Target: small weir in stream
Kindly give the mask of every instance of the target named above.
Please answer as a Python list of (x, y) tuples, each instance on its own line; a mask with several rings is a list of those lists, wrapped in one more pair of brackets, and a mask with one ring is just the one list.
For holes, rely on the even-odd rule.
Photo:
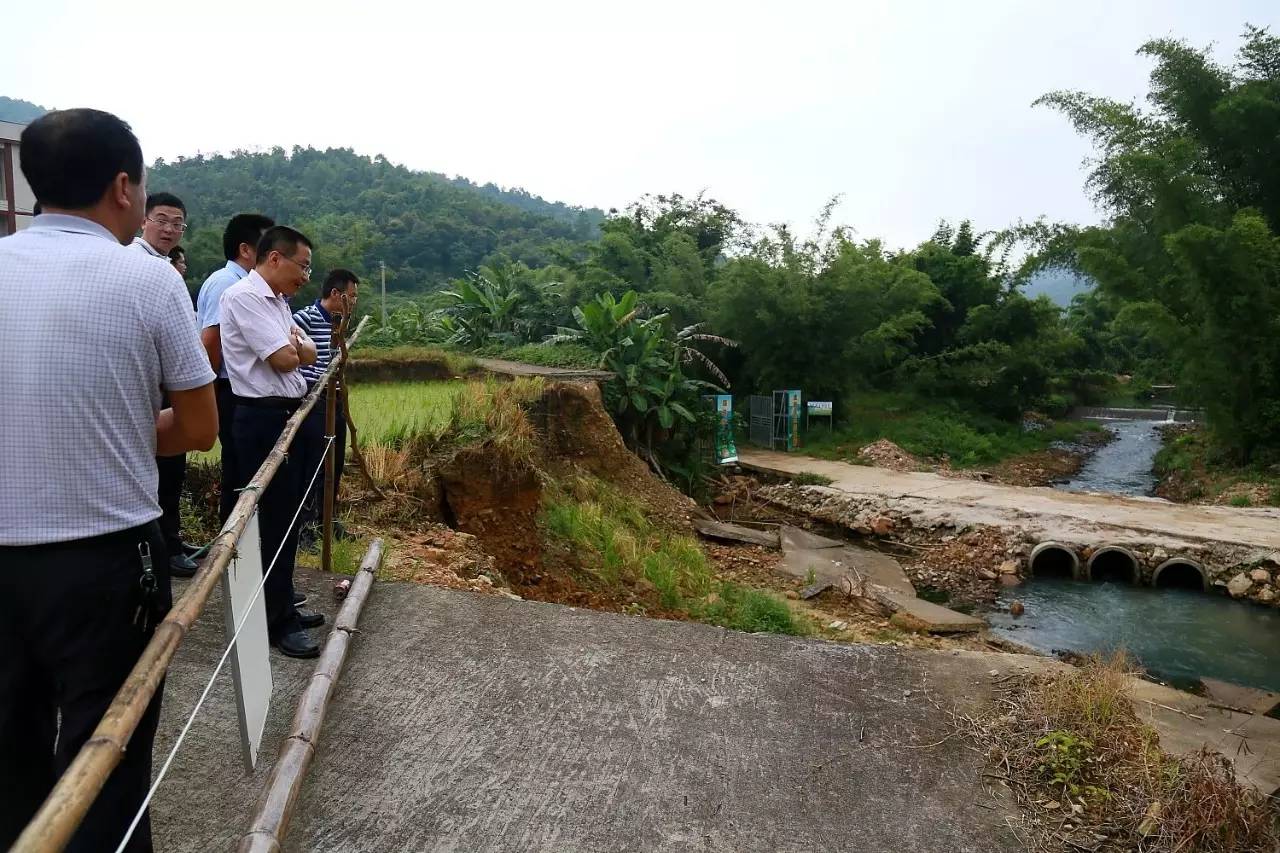
[[(1136, 565), (1132, 554), (1123, 547), (1099, 547), (1086, 562), (1070, 547), (1044, 542), (1031, 555), (1034, 576), (1020, 586), (1005, 589), (987, 618), (996, 634), (1045, 653), (1064, 651), (1085, 654), (1126, 649), (1153, 675), (1181, 686), (1194, 686), (1202, 676), (1280, 692), (1280, 609), (1234, 600), (1215, 588), (1208, 591), (1196, 561), (1174, 555), (1155, 572), (1153, 585), (1135, 583)], [(1085, 415), (1101, 419), (1116, 438), (1093, 454), (1078, 474), (1057, 488), (1146, 497), (1155, 486), (1152, 462), (1161, 445), (1160, 423), (1184, 419), (1171, 414), (1125, 410), (1095, 410)], [(1017, 599), (1026, 607), (1020, 618), (1009, 615), (1007, 606)], [(1109, 411), (1121, 417), (1106, 418)]]

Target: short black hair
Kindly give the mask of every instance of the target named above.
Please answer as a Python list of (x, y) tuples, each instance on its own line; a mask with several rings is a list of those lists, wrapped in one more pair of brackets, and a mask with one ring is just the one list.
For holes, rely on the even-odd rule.
[(246, 243), (256, 247), (264, 231), (275, 225), (274, 220), (264, 215), (253, 213), (242, 213), (234, 216), (230, 219), (224, 231), (223, 240), (224, 258), (229, 261), (235, 260), (239, 254), (239, 246)]
[(327, 298), (333, 290), (346, 294), (348, 287), (352, 284), (359, 284), (359, 278), (354, 272), (343, 268), (337, 268), (330, 271), (323, 284), (320, 294), (321, 298)]
[(184, 248), (180, 245), (176, 245), (168, 252), (168, 257), (171, 261), (175, 261), (180, 258), (185, 258), (186, 253)]
[(124, 172), (132, 183), (141, 183), (144, 172), (143, 156), (139, 142), (128, 124), (112, 114), (94, 109), (79, 108), (49, 112), (34, 121), (23, 131), (20, 142), (22, 171), (35, 195), (44, 206), (74, 210), (91, 207), (99, 201), (119, 174)]
[(187, 211), (184, 204), (177, 196), (167, 192), (150, 193), (146, 199), (145, 210), (145, 214), (150, 214), (157, 206), (165, 206), (174, 207), (180, 209), (185, 217)]
[(290, 258), (300, 244), (313, 248), (311, 241), (299, 231), (289, 226), (278, 225), (270, 228), (263, 233), (257, 245), (257, 257), (260, 264), (270, 252), (277, 251)]

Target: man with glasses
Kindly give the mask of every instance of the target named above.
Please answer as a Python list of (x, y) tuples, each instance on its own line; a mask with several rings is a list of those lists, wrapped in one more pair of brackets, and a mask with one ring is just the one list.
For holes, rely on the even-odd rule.
[[(192, 577), (198, 566), (191, 557), (181, 535), (180, 501), (186, 474), (186, 455), (156, 457), (159, 474), (157, 494), (162, 513), (160, 525), (168, 547), (170, 569), (173, 575), (181, 577)], [(130, 247), (139, 252), (159, 259), (172, 266), (169, 254), (179, 243), (187, 227), (185, 204), (176, 196), (166, 191), (147, 195), (141, 236), (135, 237)], [(166, 398), (161, 405), (169, 405)]]
[[(244, 489), (269, 455), (289, 418), (297, 409), (306, 392), (306, 381), (299, 367), (316, 362), (316, 346), (294, 322), (288, 302), (310, 278), (312, 245), (302, 233), (283, 225), (265, 230), (256, 248), (256, 266), (245, 278), (228, 288), (220, 299), (220, 348), (235, 399), (232, 434), (237, 456), (236, 489)], [(304, 630), (324, 624), (323, 615), (296, 609), (293, 576), (298, 537), (296, 518), (310, 471), (302, 471), (300, 439), (298, 452), (290, 452), (260, 497), (258, 505), (262, 565), (269, 573), (264, 587), (269, 639), (285, 656), (304, 658), (317, 657), (320, 648)]]

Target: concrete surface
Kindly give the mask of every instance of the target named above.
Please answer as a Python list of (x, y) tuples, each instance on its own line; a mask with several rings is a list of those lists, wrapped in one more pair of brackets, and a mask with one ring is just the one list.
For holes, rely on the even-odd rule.
[[(286, 847), (295, 851), (1012, 851), (1019, 848), (1003, 824), (1012, 806), (982, 787), (980, 758), (950, 734), (946, 715), (933, 705), (982, 696), (987, 660), (956, 665), (956, 659), (888, 647), (854, 647), (661, 621), (379, 581), (363, 614), (360, 634), (336, 694)], [(268, 768), (246, 779), (239, 762), (230, 680), (223, 678), (155, 804), (155, 824), (161, 851), (233, 850)], [(182, 651), (170, 682), (161, 740), (165, 747), (220, 649), (217, 610), (212, 610)], [(311, 663), (276, 658), (277, 696), (262, 753), (272, 761)], [(303, 585), (328, 587), (310, 574)]]
[[(1004, 824), (1013, 807), (1004, 796), (981, 785), (981, 758), (951, 733), (946, 711), (956, 705), (971, 711), (1011, 675), (1065, 666), (1050, 659), (992, 653), (855, 646), (760, 635), (379, 581), (366, 605), (360, 632), (331, 708), (285, 849), (293, 851), (837, 851), (1012, 851), (1021, 849)], [(258, 772), (246, 777), (240, 761), (230, 678), (221, 678), (153, 806), (157, 849), (170, 852), (234, 850), (314, 662), (273, 657), (277, 691)], [(1235, 759), (1241, 777), (1265, 788), (1280, 774), (1280, 721), (1214, 710), (1202, 698), (1138, 682), (1139, 703), (1170, 750), (1189, 750), (1209, 741)], [(169, 681), (156, 758), (157, 768), (222, 648), (216, 602), (179, 653)], [(299, 581), (316, 603), (332, 614), (331, 578), (300, 570)]]
[(977, 632), (987, 627), (985, 620), (947, 608), (943, 606), (917, 597), (913, 594), (908, 595), (898, 591), (884, 590), (876, 590), (871, 594), (895, 614), (900, 613), (910, 617), (912, 627), (919, 626), (916, 630), (937, 634)]
[(1243, 686), (1203, 676), (1201, 681), (1210, 700), (1229, 709), (1237, 710), (1252, 714), (1266, 714), (1280, 706), (1280, 693)]
[(1008, 486), (975, 480), (950, 478), (931, 473), (901, 472), (752, 448), (740, 448), (739, 462), (744, 468), (789, 476), (810, 472), (830, 478), (831, 485), (801, 488), (804, 506), (787, 504), (793, 510), (812, 513), (834, 523), (862, 512), (884, 511), (925, 527), (983, 525), (1018, 529), (1033, 539), (1061, 541), (1078, 547), (1118, 543), (1164, 549), (1172, 556), (1191, 555), (1213, 572), (1234, 571), (1233, 566), (1280, 555), (1280, 509), (1175, 504), (1161, 499), (1060, 491), (1049, 488)]

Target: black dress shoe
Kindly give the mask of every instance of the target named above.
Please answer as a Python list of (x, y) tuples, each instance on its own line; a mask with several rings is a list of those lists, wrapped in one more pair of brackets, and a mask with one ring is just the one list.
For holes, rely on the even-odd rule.
[(305, 592), (295, 591), (293, 598), (293, 603), (295, 607), (300, 607), (308, 602), (309, 598)]
[(272, 643), (281, 653), (289, 657), (298, 658), (314, 658), (320, 654), (320, 647), (304, 631), (300, 630), (295, 632), (281, 636)]
[(303, 629), (308, 629), (318, 627), (325, 623), (325, 618), (323, 614), (316, 612), (299, 610), (297, 614), (298, 620)]
[(170, 557), (170, 571), (172, 576), (187, 578), (193, 577), (198, 568), (197, 563), (185, 554), (177, 554)]

